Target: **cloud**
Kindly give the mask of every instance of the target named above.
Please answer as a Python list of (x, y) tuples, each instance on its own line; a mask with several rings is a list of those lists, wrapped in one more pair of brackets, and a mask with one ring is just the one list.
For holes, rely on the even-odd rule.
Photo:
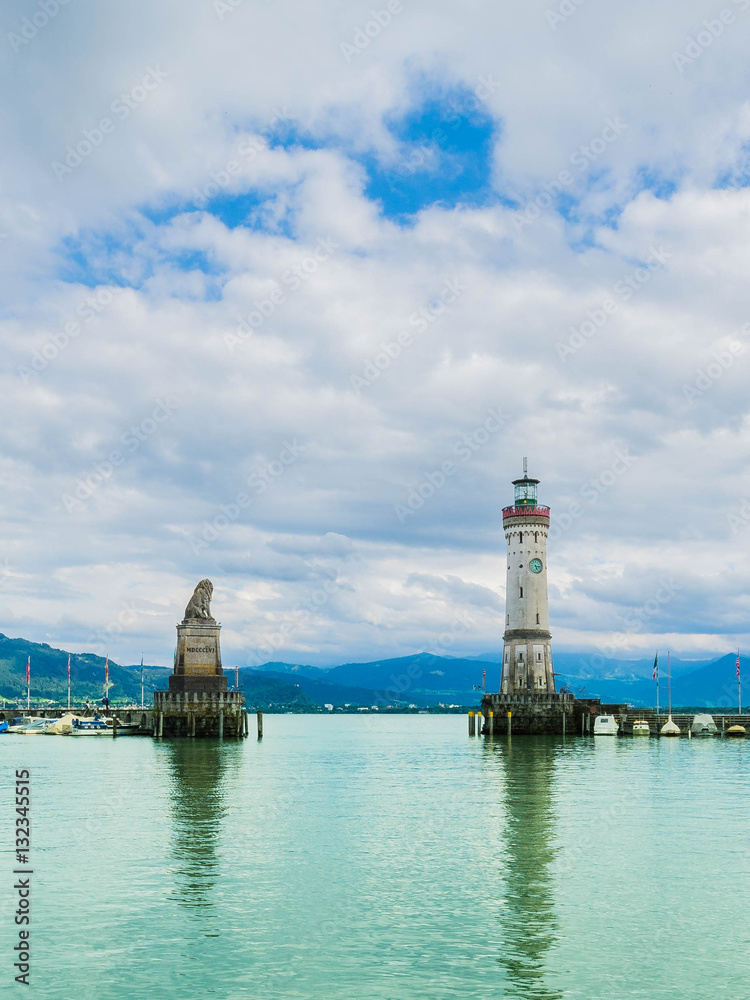
[[(713, 653), (744, 640), (744, 535), (729, 518), (748, 496), (747, 325), (748, 106), (743, 89), (745, 10), (682, 71), (674, 62), (707, 15), (699, 3), (631, 4), (617, 15), (587, 4), (553, 29), (541, 1), (511, 11), (482, 4), (410, 3), (348, 61), (341, 49), (369, 19), (369, 8), (246, 1), (222, 16), (210, 3), (138, 2), (103, 13), (89, 2), (66, 5), (23, 45), (9, 44), (0, 77), (15, 97), (4, 109), (0, 202), (4, 525), (2, 607), (9, 631), (81, 649), (136, 601), (135, 618), (110, 635), (114, 659), (171, 663), (172, 627), (197, 579), (211, 575), (228, 658), (242, 661), (290, 621), (273, 657), (328, 663), (412, 652), (435, 641), (451, 620), (471, 619), (453, 653), (480, 653), (500, 646), (505, 557), (500, 513), (526, 454), (557, 525), (549, 549), (552, 629), (558, 648), (596, 648), (616, 631), (633, 656), (669, 641), (676, 652)], [(627, 623), (670, 577), (681, 587), (634, 631)], [(6, 13), (7, 32), (17, 31), (29, 9), (18, 1)]]

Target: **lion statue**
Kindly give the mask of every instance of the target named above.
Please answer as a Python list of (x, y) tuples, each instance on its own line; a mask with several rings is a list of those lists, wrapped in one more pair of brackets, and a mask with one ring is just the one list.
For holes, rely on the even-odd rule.
[(210, 609), (210, 603), (213, 591), (213, 585), (209, 579), (204, 579), (198, 583), (192, 596), (185, 610), (184, 621), (196, 620), (215, 624), (215, 619), (211, 616)]

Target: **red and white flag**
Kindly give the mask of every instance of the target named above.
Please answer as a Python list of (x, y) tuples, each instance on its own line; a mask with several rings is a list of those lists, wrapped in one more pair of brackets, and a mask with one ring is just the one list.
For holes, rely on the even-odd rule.
[(109, 678), (108, 657), (108, 655), (105, 660), (105, 684), (108, 684)]
[(736, 660), (736, 677), (739, 678), (740, 676), (740, 660), (739, 651)]
[(69, 683), (70, 681), (70, 655), (69, 653), (67, 664), (67, 677)]
[(30, 655), (29, 655), (27, 660), (26, 673), (26, 678), (27, 686), (30, 682)]

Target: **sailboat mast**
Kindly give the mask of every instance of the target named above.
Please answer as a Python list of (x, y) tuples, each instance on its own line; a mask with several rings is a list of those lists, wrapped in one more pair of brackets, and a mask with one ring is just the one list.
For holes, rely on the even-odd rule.
[(670, 652), (668, 649), (668, 694), (669, 710), (669, 714), (670, 720), (672, 715), (671, 708), (671, 671)]

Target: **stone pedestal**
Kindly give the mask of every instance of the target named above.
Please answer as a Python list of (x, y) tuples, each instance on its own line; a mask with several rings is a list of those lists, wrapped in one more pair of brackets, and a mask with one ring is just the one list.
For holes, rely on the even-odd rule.
[(227, 680), (222, 670), (219, 633), (221, 625), (184, 621), (177, 625), (177, 645), (174, 671), (169, 680), (169, 692), (195, 694), (200, 692), (217, 694), (227, 691)]
[[(200, 595), (212, 592), (210, 581), (202, 581), (186, 611), (186, 617), (177, 627), (177, 643), (174, 668), (167, 691), (155, 691), (152, 730), (157, 737), (230, 737), (241, 738), (246, 735), (246, 713), (243, 695), (239, 691), (227, 691), (227, 679), (223, 673), (220, 646), (220, 626), (210, 615), (206, 598), (201, 609)], [(197, 607), (196, 617), (189, 617), (190, 612)]]

